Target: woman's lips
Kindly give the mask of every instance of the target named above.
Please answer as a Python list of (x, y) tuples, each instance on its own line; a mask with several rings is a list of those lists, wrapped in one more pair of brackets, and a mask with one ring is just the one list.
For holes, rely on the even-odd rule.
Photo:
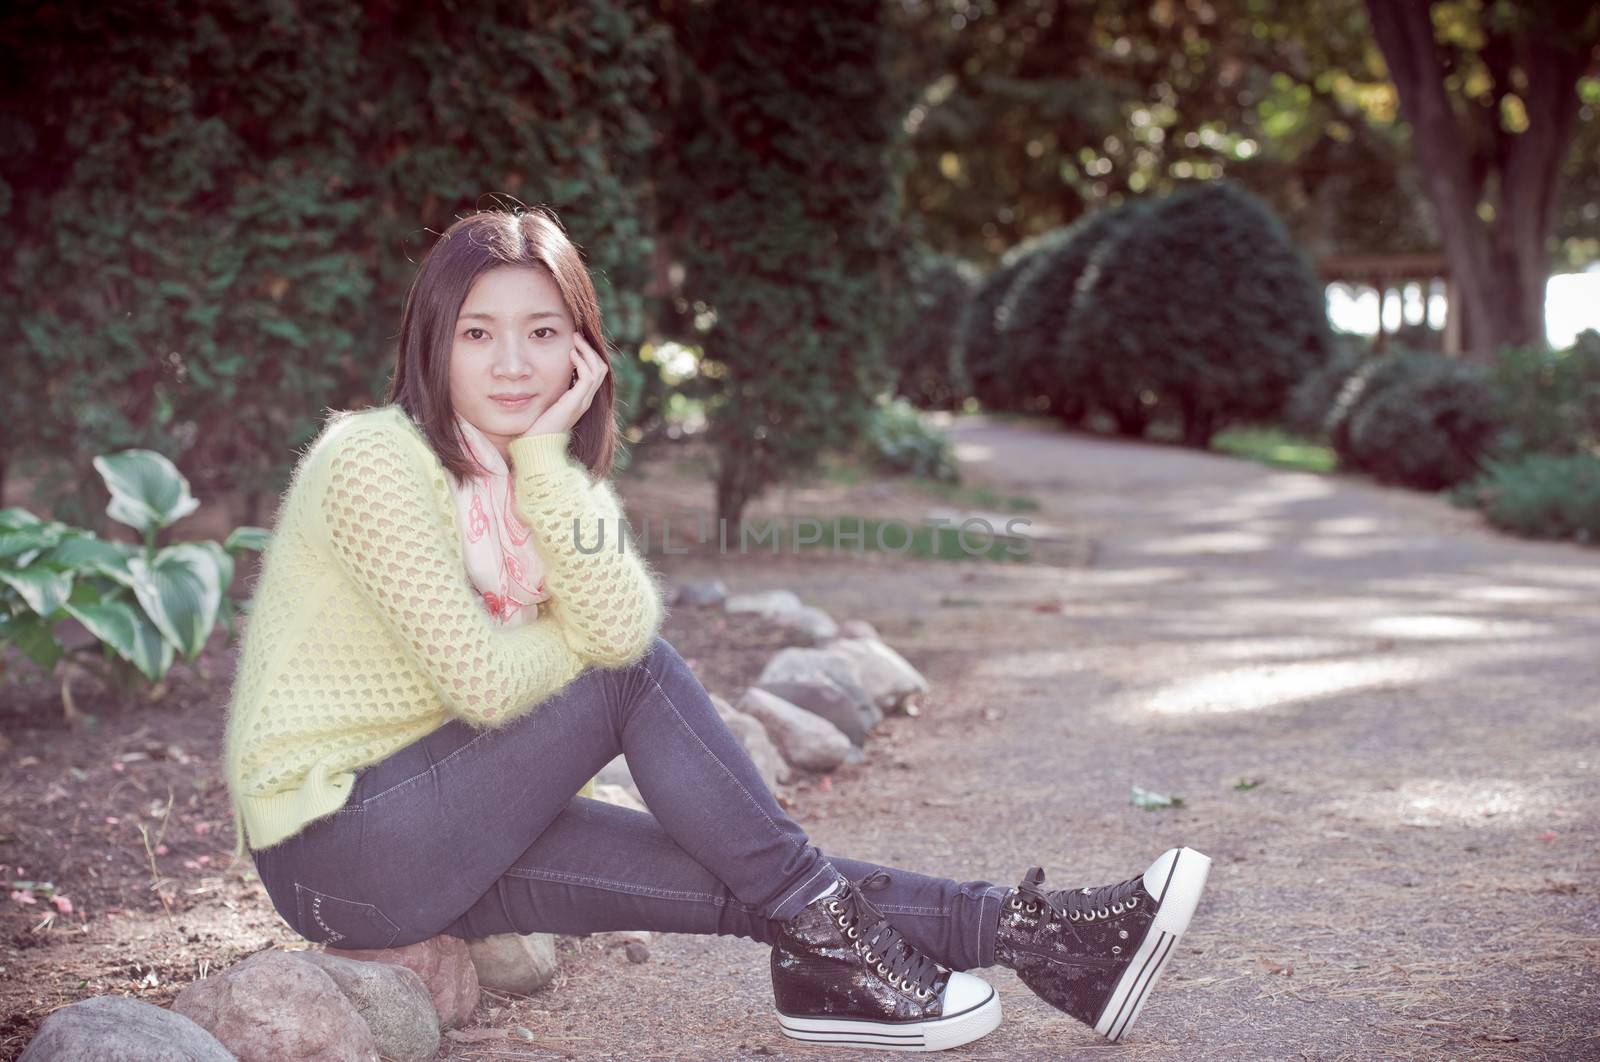
[(512, 399), (492, 398), (496, 403), (509, 410), (519, 410), (525, 408), (528, 404), (532, 402), (535, 396), (530, 396), (520, 399)]

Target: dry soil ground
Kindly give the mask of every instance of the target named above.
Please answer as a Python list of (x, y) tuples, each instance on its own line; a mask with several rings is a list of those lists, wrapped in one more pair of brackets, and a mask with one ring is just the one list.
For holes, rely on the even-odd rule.
[[(1121, 880), (1173, 843), (1195, 846), (1215, 859), (1209, 889), (1182, 948), (1127, 1041), (1114, 1047), (1036, 999), (1008, 970), (987, 969), (1007, 1008), (1001, 1029), (951, 1056), (978, 1058), (1575, 1058), (1600, 1056), (1600, 858), (1599, 711), (1600, 551), (1508, 539), (1436, 499), (1344, 477), (1287, 472), (1215, 455), (968, 418), (953, 428), (969, 478), (1041, 503), (1025, 515), (1054, 535), (1027, 564), (889, 558), (881, 554), (720, 555), (703, 548), (653, 560), (676, 580), (719, 575), (736, 591), (786, 587), (838, 616), (868, 619), (934, 683), (916, 718), (891, 717), (869, 742), (868, 760), (784, 796), (823, 850), (926, 872), (1010, 884), (1037, 862), (1053, 887)], [(46, 906), (0, 903), (0, 1058), (15, 1053), (43, 1011), (92, 993), (124, 990), (161, 1003), (200, 972), (272, 943), (294, 944), (246, 868), (219, 869), (232, 842), (215, 772), (219, 652), (210, 678), (180, 677), (193, 716), (103, 704), (101, 733), (86, 740), (59, 732), (40, 688), (8, 705), (0, 787), (0, 875), (52, 880), (79, 905), (36, 932)], [(731, 938), (659, 936), (647, 964), (565, 937), (559, 981), (531, 999), (487, 997), (479, 1026), (530, 1029), (538, 1039), (447, 1044), (441, 1059), (840, 1057), (775, 1035), (763, 945)], [(766, 628), (679, 609), (668, 632), (710, 688), (735, 696), (777, 642)], [(871, 483), (783, 492), (752, 514), (878, 512), (912, 518), (936, 503), (906, 487)], [(623, 486), (634, 520), (710, 504), (704, 486), (665, 466)], [(1131, 786), (1182, 797), (1181, 806), (1148, 812), (1129, 804)]]

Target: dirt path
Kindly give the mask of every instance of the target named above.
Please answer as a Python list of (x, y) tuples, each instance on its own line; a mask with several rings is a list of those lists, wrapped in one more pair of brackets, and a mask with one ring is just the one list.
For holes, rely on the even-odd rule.
[[(717, 573), (737, 591), (787, 586), (838, 616), (871, 619), (935, 684), (921, 717), (888, 721), (865, 764), (840, 771), (830, 791), (802, 793), (795, 813), (825, 850), (928, 872), (1011, 883), (1034, 862), (1059, 886), (1120, 880), (1171, 844), (1191, 844), (1215, 859), (1209, 890), (1183, 948), (1128, 1041), (1115, 1048), (1037, 1000), (1007, 969), (984, 970), (1005, 999), (1006, 1022), (957, 1057), (1293, 1058), (1600, 1057), (1599, 712), (1600, 552), (1502, 537), (1438, 500), (1349, 478), (1277, 471), (1222, 456), (968, 420), (953, 430), (971, 479), (1037, 496), (1035, 520), (1063, 525), (1093, 544), (1086, 563), (1062, 566), (832, 559), (685, 558), (664, 566), (677, 578)], [(663, 936), (643, 966), (583, 951), (571, 957), (564, 986), (517, 1008), (580, 1057), (821, 1057), (774, 1035), (763, 946), (739, 939)], [(1148, 812), (1129, 805), (1130, 785), (1184, 797), (1182, 807)]]

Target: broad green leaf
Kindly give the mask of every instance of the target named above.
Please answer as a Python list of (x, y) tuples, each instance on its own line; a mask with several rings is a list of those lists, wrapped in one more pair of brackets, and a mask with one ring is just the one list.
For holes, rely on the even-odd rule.
[[(0, 558), (20, 558), (54, 546), (63, 539), (63, 525), (38, 523), (11, 530), (0, 530)], [(31, 561), (20, 559), (13, 562), (20, 568)]]
[(94, 457), (94, 463), (112, 496), (107, 512), (112, 518), (137, 529), (143, 534), (169, 526), (198, 509), (199, 503), (190, 493), (188, 481), (166, 457), (152, 450), (132, 449), (112, 455)]
[(169, 642), (140, 609), (124, 600), (93, 605), (66, 605), (67, 611), (105, 644), (135, 667), (148, 679), (156, 682), (170, 668), (175, 656), (173, 644)]
[(148, 566), (141, 557), (130, 558), (129, 569), (133, 576), (133, 590), (145, 612), (160, 632), (190, 660), (203, 646), (215, 623), (221, 596), (221, 575), (215, 554), (193, 543), (183, 543), (161, 550)]
[(220, 544), (211, 539), (187, 544), (205, 550), (211, 554), (218, 567), (218, 584), (220, 594), (224, 596), (231, 585), (235, 574), (235, 562), (233, 556)]
[(73, 583), (73, 573), (60, 571), (41, 565), (14, 571), (0, 569), (0, 581), (13, 588), (41, 618), (48, 619), (61, 608), (71, 595)]
[(271, 540), (271, 530), (254, 526), (240, 526), (232, 531), (224, 544), (226, 550), (233, 553), (243, 549), (263, 551)]
[(42, 523), (39, 518), (24, 508), (18, 507), (8, 507), (0, 511), (0, 530), (13, 530)]
[(0, 630), (0, 639), (13, 645), (44, 672), (51, 673), (65, 652), (54, 637), (52, 624), (35, 615), (23, 614), (8, 618)]
[(102, 574), (132, 589), (133, 578), (128, 568), (128, 560), (140, 552), (138, 548), (126, 543), (103, 540), (90, 536), (84, 535), (67, 538), (45, 558), (48, 562), (61, 567), (74, 569), (82, 573), (85, 569)]

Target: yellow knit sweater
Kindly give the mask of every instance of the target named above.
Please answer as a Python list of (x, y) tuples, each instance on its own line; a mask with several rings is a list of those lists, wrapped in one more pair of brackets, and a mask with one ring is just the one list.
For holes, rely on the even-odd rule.
[[(568, 432), (525, 436), (509, 443), (517, 512), (530, 527), (546, 567), (549, 612), (518, 628), (493, 625), (467, 578), (448, 475), (424, 436), (400, 406), (334, 413), (296, 466), (253, 592), (227, 711), (224, 770), (235, 813), (236, 854), (273, 845), (345, 804), (359, 768), (375, 763), (455, 717), (484, 728), (500, 726), (535, 708), (590, 665), (620, 668), (644, 656), (666, 613), (660, 582), (630, 537), (617, 549), (624, 526), (614, 489), (568, 455)], [(603, 528), (605, 549), (594, 550)]]

